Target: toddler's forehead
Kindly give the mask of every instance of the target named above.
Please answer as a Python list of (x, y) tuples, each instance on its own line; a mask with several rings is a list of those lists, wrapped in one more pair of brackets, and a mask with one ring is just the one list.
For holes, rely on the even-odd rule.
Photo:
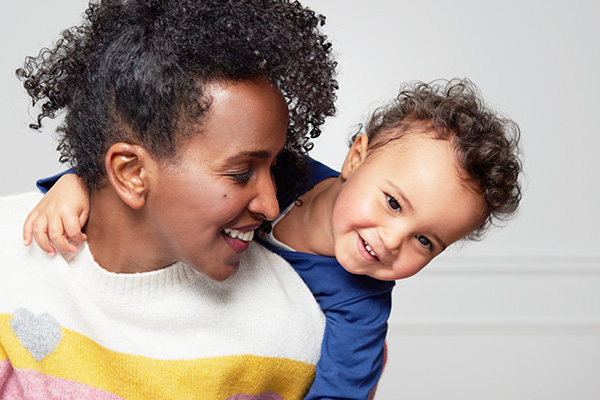
[(396, 144), (403, 144), (414, 141), (414, 139), (425, 138), (435, 140), (452, 140), (453, 136), (451, 133), (445, 132), (441, 132), (435, 129), (431, 123), (424, 121), (418, 121), (406, 122), (407, 121), (397, 126), (383, 129), (371, 135), (369, 142), (369, 148), (374, 151), (375, 150)]
[[(399, 156), (401, 162), (409, 153), (420, 154), (420, 150), (436, 142), (443, 143), (449, 143), (451, 146), (442, 146), (442, 152), (435, 160), (423, 161), (424, 163), (431, 162), (446, 164), (442, 169), (438, 169), (440, 175), (444, 171), (454, 171), (456, 177), (459, 184), (470, 192), (475, 193), (482, 203), (482, 215), (484, 212), (484, 196), (480, 182), (467, 169), (463, 161), (463, 156), (461, 151), (454, 141), (454, 137), (450, 134), (442, 135), (430, 126), (422, 125), (408, 131), (398, 133), (393, 130), (384, 133), (369, 145), (369, 153), (367, 157), (373, 160), (378, 159), (381, 161), (388, 160), (389, 166), (384, 162), (378, 163), (378, 167), (382, 169), (391, 168), (395, 161)], [(377, 156), (385, 154), (392, 157), (379, 157)], [(442, 156), (449, 153), (449, 157)]]
[[(380, 132), (373, 138), (369, 140), (368, 152), (367, 157), (375, 156), (382, 152), (389, 153), (402, 152), (413, 149), (417, 152), (420, 147), (428, 145), (432, 141), (449, 141), (453, 138), (446, 135), (442, 135), (430, 126), (421, 125), (423, 126), (413, 127), (409, 130), (401, 129), (403, 128), (390, 129)], [(457, 152), (454, 152), (456, 156), (452, 158), (457, 167), (461, 166)]]
[(461, 181), (469, 188), (479, 194), (482, 192), (481, 185), (473, 174), (468, 171), (464, 157), (466, 149), (459, 145), (456, 134), (451, 131), (440, 131), (436, 129), (429, 123), (424, 122), (419, 124), (412, 124), (410, 129), (389, 129), (380, 133), (373, 141), (373, 152), (379, 149), (387, 148), (393, 152), (395, 146), (418, 146), (422, 140), (445, 141), (451, 142), (454, 156), (454, 166)]

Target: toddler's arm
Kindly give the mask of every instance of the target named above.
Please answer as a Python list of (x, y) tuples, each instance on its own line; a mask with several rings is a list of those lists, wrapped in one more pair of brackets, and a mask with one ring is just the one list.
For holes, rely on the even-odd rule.
[(33, 237), (41, 249), (47, 252), (50, 256), (54, 256), (57, 249), (63, 252), (77, 253), (77, 248), (75, 244), (80, 244), (88, 238), (82, 231), (89, 215), (89, 194), (86, 184), (75, 174), (67, 173), (60, 178), (30, 213), (26, 219), (23, 228), (23, 238), (25, 246), (30, 245)]
[(332, 317), (326, 313), (327, 319), (326, 327), (321, 350), (321, 358), (317, 365), (316, 376), (310, 389), (304, 400), (330, 400), (334, 399), (353, 400), (364, 400), (371, 399), (383, 368), (384, 350), (384, 344), (387, 328), (387, 324), (379, 322), (372, 324), (358, 320), (350, 322), (336, 316)]

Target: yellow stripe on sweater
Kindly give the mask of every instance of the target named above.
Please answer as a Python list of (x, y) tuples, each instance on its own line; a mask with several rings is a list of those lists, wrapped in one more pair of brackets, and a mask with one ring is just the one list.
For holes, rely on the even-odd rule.
[[(9, 359), (14, 369), (35, 370), (47, 375), (75, 381), (133, 400), (162, 399), (192, 399), (223, 400), (235, 394), (257, 394), (270, 391), (280, 394), (284, 399), (302, 399), (314, 376), (315, 366), (307, 363), (282, 358), (247, 355), (236, 355), (184, 360), (160, 360), (147, 357), (111, 351), (82, 335), (62, 327), (62, 338), (54, 350), (38, 363), (12, 331), (10, 324), (11, 315), (0, 314), (0, 361)], [(265, 377), (271, 377), (267, 382)]]

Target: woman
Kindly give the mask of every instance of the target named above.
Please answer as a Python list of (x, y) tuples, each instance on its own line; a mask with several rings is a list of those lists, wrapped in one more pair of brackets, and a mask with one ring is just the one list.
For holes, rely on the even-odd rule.
[[(279, 152), (277, 176), (302, 175), (302, 156), (310, 146), (309, 138), (318, 136), (325, 117), (334, 113), (334, 66), (327, 41), (319, 29), (323, 19), (296, 3), (284, 1), (113, 1), (91, 2), (82, 25), (65, 31), (55, 47), (27, 60), (18, 74), (35, 103), (42, 104), (36, 127), (59, 111), (66, 110), (65, 123), (59, 128), (61, 161), (70, 162), (90, 190), (91, 209), (85, 232), (89, 241), (80, 247), (77, 255), (48, 258), (38, 248), (22, 249), (11, 238), (39, 195), (22, 195), (0, 200), (2, 249), (7, 256), (0, 271), (3, 297), (0, 301), (1, 326), (0, 383), (9, 397), (18, 394), (81, 398), (159, 398), (256, 399), (302, 398), (313, 377), (323, 331), (323, 317), (309, 291), (286, 263), (257, 245), (249, 244), (252, 229), (279, 213), (270, 169)], [(293, 194), (294, 186), (282, 179), (276, 183), (284, 193)]]

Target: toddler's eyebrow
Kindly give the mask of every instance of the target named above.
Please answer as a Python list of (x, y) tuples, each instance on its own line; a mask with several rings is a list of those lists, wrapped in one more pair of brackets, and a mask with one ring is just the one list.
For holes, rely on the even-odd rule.
[(402, 207), (408, 206), (408, 208), (412, 209), (412, 205), (409, 200), (404, 193), (402, 189), (389, 180), (386, 180), (389, 185), (393, 188), (397, 195), (401, 198), (402, 202)]
[(443, 252), (448, 246), (441, 240), (437, 234), (433, 233), (434, 240), (437, 240), (438, 242), (441, 246), (441, 252)]

